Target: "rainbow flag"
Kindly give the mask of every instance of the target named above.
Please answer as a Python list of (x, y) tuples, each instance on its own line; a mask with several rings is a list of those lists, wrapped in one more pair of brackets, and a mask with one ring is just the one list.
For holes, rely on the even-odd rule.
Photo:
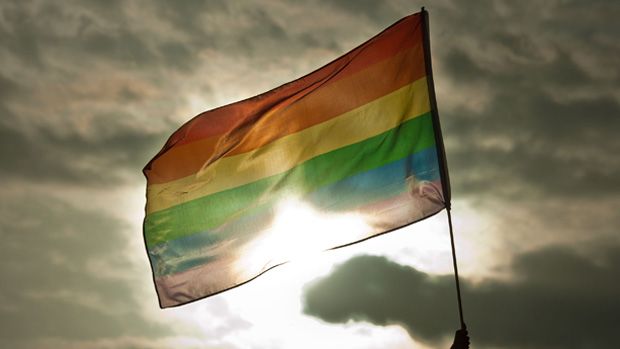
[(144, 235), (161, 308), (176, 306), (215, 294), (247, 282), (275, 266), (308, 253), (345, 246), (404, 226), (433, 215), (449, 205), (449, 188), (431, 73), (427, 13), (423, 11), (404, 18), (353, 50), (310, 74), (257, 96), (202, 113), (179, 128), (143, 170), (147, 180), (147, 199)]

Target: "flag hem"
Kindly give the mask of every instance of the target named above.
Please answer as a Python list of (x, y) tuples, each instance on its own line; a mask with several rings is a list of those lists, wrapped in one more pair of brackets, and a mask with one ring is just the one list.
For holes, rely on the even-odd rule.
[(442, 185), (442, 189), (444, 200), (444, 204), (448, 210), (451, 206), (451, 194), (446, 155), (445, 150), (439, 117), (436, 98), (432, 69), (430, 40), (429, 19), (428, 12), (422, 7), (423, 43), (424, 58), (426, 69), (426, 75), (431, 112), (435, 141), (439, 163), (440, 176)]
[[(218, 295), (244, 285), (256, 279), (271, 270), (275, 268), (291, 262), (292, 261), (286, 261), (270, 267), (245, 281), (239, 283), (232, 286), (210, 294), (184, 302), (172, 305), (162, 305), (160, 296), (156, 286), (156, 291), (158, 298), (160, 309), (174, 308), (192, 303)], [(325, 252), (339, 249), (357, 244), (395, 231), (414, 224), (426, 219), (430, 218), (436, 215), (447, 207), (442, 207), (436, 211), (421, 218), (408, 223), (364, 238), (353, 242), (349, 243), (326, 249), (320, 252)]]

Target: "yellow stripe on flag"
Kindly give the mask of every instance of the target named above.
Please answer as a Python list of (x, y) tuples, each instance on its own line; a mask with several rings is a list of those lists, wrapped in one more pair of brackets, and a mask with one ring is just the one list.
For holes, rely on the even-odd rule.
[(162, 210), (205, 196), (248, 183), (289, 170), (299, 164), (317, 156), (366, 139), (389, 130), (408, 120), (430, 111), (428, 88), (426, 78), (422, 78), (402, 88), (330, 120), (279, 139), (262, 147), (249, 152), (233, 156), (220, 158), (206, 168), (193, 175), (162, 184), (150, 184), (147, 189), (147, 214)]

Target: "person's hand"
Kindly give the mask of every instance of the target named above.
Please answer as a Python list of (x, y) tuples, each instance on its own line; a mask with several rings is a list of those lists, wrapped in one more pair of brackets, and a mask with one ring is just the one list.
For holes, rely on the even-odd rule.
[(461, 329), (456, 331), (454, 341), (451, 347), (451, 349), (467, 349), (469, 348), (470, 340), (468, 333), (466, 329)]

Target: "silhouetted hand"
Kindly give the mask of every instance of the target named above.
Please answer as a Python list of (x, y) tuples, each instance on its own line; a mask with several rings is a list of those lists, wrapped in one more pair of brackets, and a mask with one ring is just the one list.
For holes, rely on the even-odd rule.
[(468, 333), (466, 329), (461, 329), (456, 331), (454, 341), (451, 347), (451, 349), (467, 349), (469, 348), (470, 340)]

